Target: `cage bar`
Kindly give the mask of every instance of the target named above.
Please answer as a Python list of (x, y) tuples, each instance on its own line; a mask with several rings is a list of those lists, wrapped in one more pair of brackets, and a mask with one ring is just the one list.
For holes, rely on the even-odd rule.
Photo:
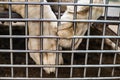
[[(120, 68), (120, 39), (120, 4), (119, 6), (120, 2), (119, 0), (117, 4), (115, 3), (111, 4), (111, 0), (105, 0), (105, 3), (96, 4), (95, 5), (94, 0), (90, 0), (89, 4), (86, 3), (82, 4), (76, 3), (80, 0), (74, 0), (70, 2), (63, 2), (63, 0), (47, 0), (47, 2), (44, 1), (46, 0), (38, 0), (38, 2), (27, 0), (26, 0), (22, 2), (16, 0), (16, 2), (12, 2), (15, 0), (10, 0), (6, 1), (2, 0), (4, 1), (0, 1), (0, 8), (4, 7), (1, 5), (8, 5), (8, 9), (6, 10), (1, 10), (0, 13), (0, 67), (0, 79), (3, 80), (69, 80), (119, 80), (120, 78), (119, 70)], [(70, 48), (64, 48), (60, 46), (59, 42), (61, 39), (65, 39), (67, 38), (65, 37), (60, 37), (57, 32), (59, 31), (59, 26), (65, 22), (73, 23), (72, 27), (74, 35), (67, 39), (71, 39), (72, 43)], [(44, 22), (57, 22), (56, 35), (44, 35)], [(74, 6), (73, 20), (61, 20), (61, 16), (64, 15), (63, 8), (63, 6)], [(53, 13), (57, 16), (57, 20), (44, 18), (45, 14), (44, 15), (44, 10), (46, 5), (49, 5), (53, 12), (56, 5), (58, 11)], [(40, 35), (29, 35), (29, 22), (39, 22), (40, 30)], [(82, 13), (77, 13), (78, 7), (76, 6), (89, 6), (89, 10), (88, 17), (87, 19), (77, 19), (78, 15)], [(29, 38), (40, 39), (40, 50), (29, 50), (28, 48), (28, 44)], [(56, 50), (44, 50), (44, 48), (43, 41), (46, 39), (56, 39)], [(40, 8), (40, 18), (30, 18), (29, 15), (30, 6), (39, 6)], [(87, 30), (85, 35), (76, 35), (77, 31), (77, 28), (78, 24), (76, 23), (88, 23), (88, 30)], [(55, 64), (45, 64), (44, 66), (43, 60), (44, 56), (52, 53), (56, 55), (55, 62)], [(97, 20), (93, 20), (92, 17), (96, 15), (92, 15), (93, 11), (93, 7), (100, 7), (104, 8), (103, 16), (102, 14)], [(35, 53), (40, 53), (40, 64), (36, 65), (34, 61), (30, 58), (29, 54), (30, 52)], [(24, 17), (12, 10), (14, 5), (18, 6), (19, 5), (23, 5), (24, 7)], [(77, 39), (83, 39), (78, 48), (76, 50), (75, 47), (75, 40)], [(44, 68), (51, 68), (49, 69), (55, 68), (55, 72), (47, 73), (45, 72)], [(60, 55), (61, 53), (64, 60), (64, 64), (59, 64)], [(117, 9), (117, 11), (113, 11), (114, 16), (108, 12), (112, 9), (110, 8)], [(109, 39), (112, 43), (107, 44), (106, 39)], [(117, 31), (113, 30), (108, 26), (113, 26)], [(114, 50), (113, 48), (112, 44), (114, 44)], [(119, 13), (118, 15), (114, 14), (115, 13)], [(24, 25), (22, 25), (18, 23), (22, 23)], [(35, 15), (37, 14), (32, 14)], [(25, 27), (20, 27), (23, 26)]]

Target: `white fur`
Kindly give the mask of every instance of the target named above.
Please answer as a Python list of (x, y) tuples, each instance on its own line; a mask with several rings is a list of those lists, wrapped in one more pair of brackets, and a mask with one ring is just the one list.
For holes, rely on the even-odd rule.
[[(89, 7), (87, 6), (77, 6), (77, 12), (82, 11), (83, 11), (87, 8)], [(78, 3), (83, 4), (89, 4), (90, 2), (90, 0), (78, 0), (77, 4)], [(74, 12), (74, 8), (76, 7), (73, 6), (67, 6), (67, 10), (70, 12)]]
[[(43, 35), (49, 36), (50, 35), (56, 36), (56, 34), (57, 22), (43, 22)], [(28, 27), (29, 35), (32, 36), (40, 36), (40, 30), (42, 26), (40, 26), (40, 22), (35, 22), (29, 21), (28, 23)], [(40, 6), (38, 5), (28, 5), (28, 18), (37, 19), (41, 18), (40, 17), (40, 14), (43, 12), (40, 12)], [(48, 39), (44, 38), (43, 41), (43, 50), (56, 50), (56, 39)], [(39, 51), (42, 46), (39, 45), (41, 45), (40, 43), (40, 39), (38, 38), (29, 38), (28, 46), (29, 50), (35, 50)], [(43, 53), (43, 64), (49, 64), (47, 65), (54, 64), (55, 64), (56, 58), (56, 53)], [(56, 20), (57, 19), (55, 15), (51, 9), (52, 8), (48, 5), (44, 5), (43, 14), (44, 14), (43, 18), (46, 19), (52, 19)], [(12, 5), (12, 11), (16, 12), (22, 16), (24, 19), (25, 15), (25, 5)], [(36, 64), (40, 64), (41, 61), (39, 60), (41, 60), (40, 57), (41, 54), (39, 52), (37, 53), (30, 53), (32, 52), (29, 53), (31, 58), (35, 61)], [(43, 68), (47, 73), (54, 72), (55, 72), (55, 68)], [(59, 64), (62, 64), (63, 62), (62, 54), (60, 52), (59, 57)], [(12, 0), (12, 2), (23, 2), (26, 0)], [(28, 2), (38, 2), (41, 0), (28, 0)], [(8, 5), (7, 5), (3, 6), (3, 7), (8, 9)], [(48, 2), (45, 0), (44, 0), (44, 2)], [(5, 1), (7, 0), (3, 0)]]
[[(57, 28), (59, 28), (58, 35), (63, 38), (63, 37), (67, 39), (60, 39), (59, 42), (60, 46), (63, 47), (67, 48), (71, 48), (72, 44), (72, 39), (69, 38), (73, 36), (75, 36), (73, 35), (80, 36), (84, 36), (84, 35), (88, 28), (88, 23), (83, 23), (77, 22), (76, 27), (76, 33), (74, 34), (75, 29), (74, 31), (73, 28), (73, 22), (61, 22), (61, 25)], [(89, 11), (90, 11), (88, 6), (77, 6), (77, 19), (75, 20), (79, 20), (83, 19), (87, 20), (89, 15)], [(61, 18), (61, 20), (73, 20), (74, 14), (74, 6), (67, 6), (67, 9), (64, 13)], [(99, 7), (92, 7), (92, 19), (96, 19), (101, 16), (103, 12), (103, 8)], [(76, 49), (79, 45), (81, 43), (82, 39), (75, 39), (75, 44), (74, 49)], [(80, 4), (78, 3), (82, 4), (85, 3), (83, 4), (87, 3), (88, 5), (89, 1), (90, 0), (78, 0), (78, 2), (76, 3)], [(96, 1), (97, 0), (93, 0), (94, 3), (102, 3), (102, 0)]]

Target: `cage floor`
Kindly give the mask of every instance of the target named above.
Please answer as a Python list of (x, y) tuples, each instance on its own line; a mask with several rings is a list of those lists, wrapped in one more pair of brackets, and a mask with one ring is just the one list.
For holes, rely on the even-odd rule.
[[(26, 64), (26, 58), (24, 53), (13, 53), (13, 64)], [(99, 64), (100, 58), (100, 54), (98, 53), (89, 53), (88, 58), (88, 64), (93, 64), (91, 65)], [(25, 50), (25, 39), (13, 39), (13, 49)], [(74, 56), (74, 65), (85, 64), (85, 53), (76, 53)], [(101, 45), (101, 40), (99, 39), (90, 39), (89, 49), (93, 50), (97, 50), (100, 49)], [(59, 68), (58, 71), (58, 77), (61, 78), (69, 78), (70, 76), (70, 68)], [(10, 57), (10, 53), (4, 53), (0, 52), (0, 64), (10, 64), (11, 59)], [(26, 68), (19, 67), (21, 68), (13, 68), (14, 76), (15, 77), (26, 77)], [(114, 56), (115, 55), (110, 53), (108, 54), (103, 54), (102, 64), (113, 64)], [(28, 76), (31, 77), (40, 77), (40, 68), (28, 68)], [(86, 68), (86, 76), (89, 77), (97, 77), (99, 68)], [(0, 38), (0, 49), (10, 49), (9, 45), (10, 43), (9, 38)], [(10, 77), (11, 75), (11, 68), (0, 67), (0, 77)], [(112, 72), (113, 68), (112, 67), (110, 68), (101, 68), (101, 77), (111, 77)], [(84, 69), (85, 68), (81, 68), (77, 67), (79, 68), (73, 68), (73, 77), (83, 77)], [(20, 27), (22, 28), (13, 28), (13, 34), (18, 35), (24, 35), (25, 33), (24, 27)], [(71, 54), (63, 53), (64, 63), (65, 64), (67, 65), (70, 64), (71, 60)], [(9, 34), (9, 29), (6, 25), (5, 27), (0, 27), (0, 35), (5, 35)], [(78, 49), (83, 50), (85, 50), (86, 46), (86, 40), (84, 39), (80, 45)], [(55, 77), (55, 75), (54, 73), (48, 74), (45, 73), (43, 69), (43, 77), (49, 78), (50, 77)], [(114, 68), (114, 76), (120, 76), (120, 68)], [(120, 64), (120, 55), (117, 55), (116, 64)], [(30, 57), (28, 57), (29, 59), (28, 64), (35, 64)], [(111, 47), (105, 44), (104, 49), (111, 49)]]

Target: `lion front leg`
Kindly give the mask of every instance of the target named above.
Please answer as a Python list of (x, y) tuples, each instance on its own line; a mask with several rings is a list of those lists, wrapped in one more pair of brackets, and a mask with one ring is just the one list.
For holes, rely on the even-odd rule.
[[(40, 34), (40, 23), (38, 22), (30, 22), (28, 23), (29, 27), (28, 25), (29, 33), (29, 35), (32, 36), (39, 36)], [(40, 50), (40, 39), (38, 38), (29, 38), (28, 46), (29, 50), (33, 50), (38, 51)], [(32, 53), (34, 52), (31, 52), (29, 53), (31, 58), (34, 60), (36, 64), (40, 64), (40, 53), (38, 52)]]
[[(38, 39), (29, 38), (28, 46), (29, 50), (37, 50), (35, 51), (40, 50), (40, 40)], [(36, 64), (40, 64), (40, 53), (36, 52), (38, 53), (34, 52), (36, 53), (33, 52), (31, 52), (29, 53), (31, 58), (33, 59)]]

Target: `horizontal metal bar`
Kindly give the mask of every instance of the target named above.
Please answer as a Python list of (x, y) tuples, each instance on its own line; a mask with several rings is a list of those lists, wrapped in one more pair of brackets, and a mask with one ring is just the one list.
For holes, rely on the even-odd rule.
[(113, 20), (115, 21), (111, 20), (86, 20), (88, 19), (84, 20), (86, 19), (80, 20), (82, 19), (78, 20), (63, 20), (59, 19), (55, 20), (51, 19), (33, 19), (29, 18), (25, 19), (18, 18), (14, 19), (16, 18), (12, 19), (14, 18), (11, 19), (7, 18), (0, 18), (0, 21), (4, 22), (2, 21), (10, 22), (11, 21), (16, 22), (16, 21), (20, 22), (24, 22), (28, 21), (37, 22), (43, 21), (43, 22), (47, 21), (47, 22), (51, 21), (52, 22), (85, 22), (90, 23), (90, 22), (94, 23), (92, 22), (101, 23), (116, 23), (120, 24), (120, 21), (118, 20)]
[(68, 2), (58, 2), (60, 3), (56, 2), (0, 2), (0, 4), (5, 5), (3, 4), (12, 5), (66, 5), (79, 6), (91, 6), (104, 7), (120, 7), (119, 3), (118, 5), (116, 4), (99, 4), (95, 3), (85, 4), (81, 3), (83, 4), (78, 3), (74, 3), (70, 2), (72, 3)]
[(100, 65), (98, 64), (88, 65), (90, 64), (86, 65), (79, 65), (81, 64), (77, 65), (22, 65), (18, 64), (20, 65), (17, 65), (13, 64), (15, 65), (7, 64), (0, 64), (0, 67), (5, 67), (3, 68), (8, 67), (14, 67), (18, 68), (16, 67), (20, 68), (20, 67), (24, 68), (28, 67), (26, 68), (31, 67), (42, 67), (49, 68), (47, 67), (52, 68), (56, 67), (59, 68), (64, 68), (62, 67), (66, 68), (70, 67), (75, 68), (85, 68), (83, 67), (88, 68), (110, 68), (115, 67), (113, 68), (118, 67), (120, 67), (120, 64), (104, 64)]
[(48, 36), (44, 35), (46, 36), (31, 36), (27, 35), (29, 36), (23, 35), (0, 35), (0, 38), (49, 38), (53, 39), (51, 38), (56, 39), (80, 39), (78, 38), (82, 39), (81, 38), (89, 39), (87, 38), (92, 39), (96, 39), (94, 38), (101, 39), (106, 39), (110, 38), (115, 39), (119, 39), (120, 37), (120, 36), (98, 36), (100, 35), (96, 36), (92, 35), (88, 36), (72, 36), (68, 38), (56, 36), (50, 36), (52, 35)]
[(81, 78), (83, 77), (78, 77), (74, 78), (76, 77), (72, 78), (34, 78), (20, 77), (13, 77), (15, 78), (9, 77), (0, 77), (1, 80), (119, 80), (120, 78), (120, 77), (87, 77)]
[(80, 53), (78, 54), (85, 53), (83, 54), (90, 53), (100, 53), (98, 54), (103, 53), (107, 53), (107, 54), (111, 53), (115, 54), (113, 53), (120, 53), (120, 50), (61, 50), (63, 51), (59, 50), (60, 51), (56, 50), (14, 50), (4, 49), (0, 49), (0, 52), (4, 52), (7, 53), (12, 52), (16, 54), (17, 53), (21, 53), (19, 54), (23, 53), (23, 54), (27, 52), (38, 53), (36, 52), (43, 53), (69, 53), (67, 54), (76, 53)]

